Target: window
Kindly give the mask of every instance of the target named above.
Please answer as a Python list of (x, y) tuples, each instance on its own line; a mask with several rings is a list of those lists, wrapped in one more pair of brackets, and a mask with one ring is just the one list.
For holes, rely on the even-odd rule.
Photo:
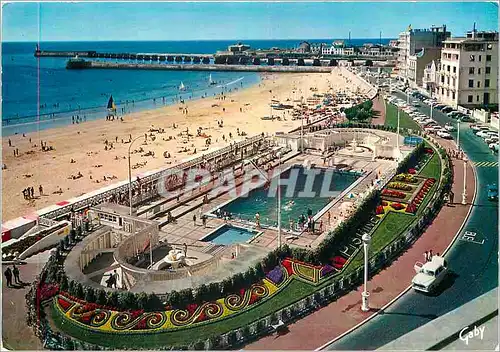
[(468, 102), (471, 103), (473, 102), (473, 96), (472, 95), (468, 95)]
[(456, 80), (454, 77), (452, 82), (454, 83), (452, 83), (455, 88), (456, 84)]
[(454, 55), (455, 60), (458, 60), (459, 59), (459, 55), (457, 54)]
[(473, 80), (469, 80), (468, 86), (470, 87), (468, 88), (473, 88), (474, 86), (473, 82), (475, 82)]
[(485, 69), (485, 73), (488, 74), (490, 74), (491, 70), (491, 67), (486, 67)]
[(447, 65), (447, 71), (450, 72), (450, 65)]
[(441, 88), (441, 94), (444, 95), (444, 88)]
[(456, 66), (453, 66), (453, 73), (456, 73)]
[(441, 76), (441, 83), (444, 83), (444, 76)]
[(452, 92), (452, 99), (455, 99), (455, 92)]
[(481, 74), (481, 68), (478, 68), (478, 74)]
[(475, 60), (475, 55), (470, 55), (469, 61), (472, 62), (476, 61)]
[(450, 77), (447, 77), (447, 83), (449, 86), (450, 82)]
[(480, 81), (477, 81), (477, 88), (480, 88)]
[(449, 94), (450, 92), (447, 88), (446, 92), (446, 96), (449, 97)]
[(487, 88), (490, 87), (490, 80), (488, 79), (485, 80), (485, 85), (483, 85)]
[(479, 102), (479, 95), (476, 96), (476, 101)]
[(486, 55), (486, 61), (491, 61), (491, 55)]
[(479, 55), (478, 57), (478, 61), (481, 62), (482, 55)]
[(469, 67), (469, 74), (474, 74), (474, 69), (475, 71), (474, 67)]

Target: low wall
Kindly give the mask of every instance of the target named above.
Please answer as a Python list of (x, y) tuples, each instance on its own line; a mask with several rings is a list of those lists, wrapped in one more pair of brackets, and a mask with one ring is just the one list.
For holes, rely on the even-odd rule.
[(182, 71), (229, 71), (252, 72), (269, 72), (292, 73), (330, 73), (333, 67), (321, 66), (271, 66), (249, 65), (203, 64), (205, 65), (181, 64), (131, 63), (124, 63), (95, 61), (87, 61), (90, 66), (79, 68), (80, 69), (122, 69), (145, 70), (159, 70)]
[[(66, 221), (61, 222), (65, 226), (51, 234), (47, 235), (20, 254), (18, 258), (21, 260), (23, 260), (36, 253), (47, 248), (57, 245), (60, 241), (62, 239), (67, 236), (70, 232), (72, 227), (70, 222)], [(61, 224), (57, 222), (52, 228)], [(49, 232), (52, 230), (50, 229), (44, 230)], [(36, 237), (36, 234), (31, 235)]]

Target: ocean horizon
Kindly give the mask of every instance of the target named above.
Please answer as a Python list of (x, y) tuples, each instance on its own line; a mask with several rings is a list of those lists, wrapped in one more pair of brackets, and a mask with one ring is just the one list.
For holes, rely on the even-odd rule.
[[(72, 116), (78, 116), (86, 121), (105, 119), (108, 99), (112, 95), (117, 106), (117, 111), (127, 113), (151, 109), (175, 103), (179, 98), (187, 101), (197, 99), (203, 96), (211, 97), (224, 89), (247, 88), (260, 82), (259, 73), (233, 72), (213, 72), (210, 78), (218, 84), (209, 85), (209, 72), (185, 71), (97, 70), (69, 70), (65, 68), (68, 58), (40, 58), (38, 67), (38, 60), (34, 56), (35, 46), (39, 44), (41, 50), (78, 51), (97, 51), (143, 53), (149, 52), (162, 53), (178, 53), (209, 54), (225, 49), (239, 40), (205, 40), (189, 41), (118, 41), (10, 42), (2, 42), (2, 99), (2, 132), (3, 136), (32, 132), (72, 124)], [(302, 40), (288, 40), (240, 40), (254, 48), (264, 49), (273, 47), (288, 48), (296, 48)], [(386, 38), (357, 38), (350, 41), (351, 45), (361, 45), (365, 43), (379, 43), (386, 44), (392, 39)], [(331, 42), (344, 39), (304, 39), (311, 43)], [(181, 93), (178, 87), (182, 84), (187, 88)]]

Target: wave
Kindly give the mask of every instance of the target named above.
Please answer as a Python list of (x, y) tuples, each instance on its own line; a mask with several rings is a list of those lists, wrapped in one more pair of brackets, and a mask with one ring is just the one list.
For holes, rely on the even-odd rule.
[(218, 88), (226, 87), (228, 86), (236, 83), (244, 79), (244, 77), (241, 77), (237, 79), (226, 84), (220, 85), (216, 87)]

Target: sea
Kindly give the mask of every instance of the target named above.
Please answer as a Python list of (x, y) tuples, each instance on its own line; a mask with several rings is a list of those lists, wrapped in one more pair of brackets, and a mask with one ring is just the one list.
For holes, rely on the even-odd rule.
[[(151, 109), (174, 103), (181, 99), (187, 102), (204, 97), (211, 97), (215, 94), (248, 87), (260, 83), (260, 77), (258, 73), (235, 72), (212, 72), (211, 79), (217, 83), (211, 86), (209, 72), (197, 71), (98, 70), (69, 70), (65, 69), (68, 58), (35, 58), (34, 54), (37, 42), (2, 42), (2, 136), (33, 132), (72, 124), (75, 116), (86, 121), (105, 119), (108, 100), (112, 95), (119, 114)], [(219, 50), (226, 50), (235, 40), (224, 41), (165, 41), (71, 42), (39, 42), (40, 50), (69, 51), (90, 51), (120, 53), (177, 53), (212, 54)], [(268, 49), (273, 47), (286, 48), (296, 48), (302, 40), (247, 40), (243, 42), (254, 48)], [(361, 45), (365, 43), (378, 43), (387, 44), (391, 39), (351, 39), (351, 45)], [(332, 43), (334, 39), (306, 40), (311, 43)], [(180, 84), (185, 85), (185, 90), (179, 91)]]

